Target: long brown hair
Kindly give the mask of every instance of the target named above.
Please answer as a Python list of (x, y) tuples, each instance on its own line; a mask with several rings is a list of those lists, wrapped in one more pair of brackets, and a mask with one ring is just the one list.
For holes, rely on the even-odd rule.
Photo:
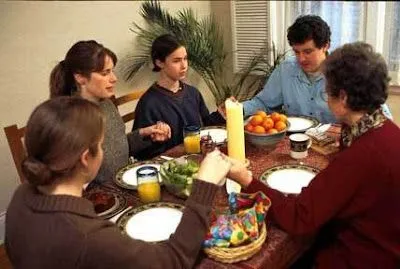
[(102, 70), (104, 66), (104, 60), (107, 55), (113, 60), (115, 66), (117, 62), (117, 57), (112, 51), (93, 40), (87, 41), (80, 41), (74, 44), (68, 51), (65, 57), (65, 59), (58, 63), (53, 69), (50, 76), (50, 99), (59, 96), (70, 96), (78, 90), (76, 84), (74, 77), (74, 74), (80, 74), (89, 79), (92, 72), (97, 72)]
[(57, 178), (71, 176), (76, 172), (75, 170), (82, 154), (87, 148), (92, 156), (96, 156), (98, 152), (98, 144), (103, 134), (104, 126), (104, 117), (98, 106), (91, 102), (79, 97), (58, 97), (44, 102), (35, 108), (28, 121), (26, 130), (25, 141), (27, 153), (27, 157), (22, 164), (22, 170), (27, 179), (31, 184), (38, 185), (45, 185), (50, 184)]

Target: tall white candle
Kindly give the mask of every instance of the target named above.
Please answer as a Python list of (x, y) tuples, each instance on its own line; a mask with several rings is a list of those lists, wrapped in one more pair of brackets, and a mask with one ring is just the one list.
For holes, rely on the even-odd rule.
[[(228, 148), (228, 153), (229, 157), (233, 158), (240, 161), (245, 162), (245, 142), (244, 133), (243, 110), (243, 105), (238, 102), (229, 99), (225, 101), (226, 113)], [(240, 185), (233, 181), (227, 179), (227, 188), (228, 192), (234, 191), (235, 192), (240, 192), (241, 188)]]

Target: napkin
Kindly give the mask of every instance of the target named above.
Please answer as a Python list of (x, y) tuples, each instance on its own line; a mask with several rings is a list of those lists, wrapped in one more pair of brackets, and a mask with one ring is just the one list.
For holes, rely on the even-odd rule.
[(326, 134), (326, 132), (331, 126), (331, 124), (325, 124), (317, 128), (312, 128), (308, 129), (305, 133), (308, 135), (313, 139), (313, 143), (319, 146), (327, 146), (325, 145), (331, 144), (335, 142), (335, 139), (330, 136)]
[(203, 243), (203, 247), (211, 247), (215, 246), (220, 247), (224, 247), (237, 246), (255, 240), (259, 237), (260, 230), (266, 216), (267, 211), (271, 204), (269, 199), (263, 192), (257, 192), (252, 194), (238, 193), (231, 193), (228, 198), (229, 202), (229, 213), (217, 216), (212, 222), (209, 230)]

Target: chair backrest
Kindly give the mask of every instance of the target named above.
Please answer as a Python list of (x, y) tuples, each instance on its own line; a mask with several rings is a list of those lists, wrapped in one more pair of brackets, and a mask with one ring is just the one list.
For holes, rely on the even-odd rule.
[[(147, 91), (145, 90), (136, 90), (129, 93), (128, 94), (118, 97), (112, 96), (111, 99), (115, 106), (118, 108), (118, 106), (125, 104), (132, 101), (140, 99), (140, 97)], [(125, 123), (135, 119), (135, 112), (133, 111), (126, 114), (122, 115), (121, 116), (124, 122)]]
[(19, 128), (14, 124), (15, 125), (8, 126), (4, 128), (4, 129), (12, 155), (21, 182), (25, 181), (25, 177), (23, 175), (21, 167), (22, 162), (26, 157), (26, 151), (24, 147), (23, 140), (23, 138), (25, 134), (25, 127)]

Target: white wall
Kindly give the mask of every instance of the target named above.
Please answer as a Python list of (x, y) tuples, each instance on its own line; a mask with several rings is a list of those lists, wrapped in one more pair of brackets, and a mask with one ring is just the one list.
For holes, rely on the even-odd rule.
[[(114, 51), (120, 59), (134, 48), (135, 40), (134, 35), (129, 29), (133, 21), (143, 25), (143, 21), (139, 13), (141, 2), (137, 1), (122, 1), (98, 2), (94, 1), (74, 2), (4, 2), (0, 3), (0, 57), (1, 61), (0, 76), (1, 97), (0, 102), (0, 164), (2, 177), (0, 183), (0, 213), (6, 209), (12, 194), (19, 182), (17, 174), (3, 130), (4, 126), (16, 123), (20, 126), (24, 126), (33, 108), (41, 102), (48, 98), (48, 80), (51, 70), (58, 61), (62, 60), (70, 46), (78, 40), (94, 39)], [(163, 1), (162, 6), (174, 12), (185, 7), (191, 7), (201, 16), (210, 14), (210, 1)], [(154, 75), (149, 72), (143, 72), (134, 83), (123, 83), (121, 75), (117, 89), (117, 96), (133, 88), (147, 88), (155, 79)], [(206, 96), (206, 102), (212, 106), (213, 100), (205, 89), (204, 83), (194, 75), (189, 75), (189, 82), (199, 88)]]

